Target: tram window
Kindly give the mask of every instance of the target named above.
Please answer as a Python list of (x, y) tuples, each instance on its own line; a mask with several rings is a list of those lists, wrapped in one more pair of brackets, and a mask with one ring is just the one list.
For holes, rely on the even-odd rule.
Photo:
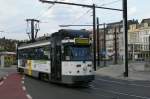
[(44, 47), (36, 48), (35, 51), (35, 55), (37, 59), (42, 59), (46, 60), (50, 59), (50, 48), (47, 46), (42, 46)]
[(20, 59), (27, 59), (28, 57), (28, 55), (25, 50), (22, 50), (18, 51), (19, 56), (18, 54), (19, 58)]
[(86, 46), (72, 46), (71, 48), (70, 46), (71, 54), (71, 60), (90, 60), (91, 57), (90, 52), (90, 47)]
[(19, 59), (25, 59), (38, 60), (46, 60), (50, 59), (50, 50), (49, 46), (42, 46), (44, 47), (40, 47), (34, 48), (26, 49), (18, 51), (19, 57)]
[(50, 59), (50, 46), (45, 46), (44, 49), (44, 56), (48, 59)]

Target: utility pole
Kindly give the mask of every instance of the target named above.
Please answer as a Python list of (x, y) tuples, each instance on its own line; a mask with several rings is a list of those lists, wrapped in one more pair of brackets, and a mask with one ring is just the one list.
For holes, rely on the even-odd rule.
[(114, 37), (114, 43), (115, 49), (114, 47), (115, 51), (114, 64), (117, 64), (118, 62), (118, 52), (117, 39), (118, 39), (117, 36), (117, 30), (115, 26)]
[(103, 34), (104, 32), (103, 37), (104, 40), (103, 41), (104, 46), (103, 44), (104, 52), (104, 66), (106, 66), (106, 24), (104, 22), (104, 29)]
[(100, 34), (99, 29), (99, 18), (97, 18), (97, 52), (98, 62), (98, 66), (100, 66), (100, 38), (99, 40), (100, 37), (99, 32)]
[(123, 22), (124, 32), (123, 30), (124, 35), (125, 39), (124, 37), (125, 45), (125, 52), (124, 59), (125, 69), (124, 76), (127, 77), (128, 77), (128, 24), (127, 20), (128, 22), (127, 18), (128, 20), (127, 15), (127, 0), (123, 0)]
[[(31, 32), (32, 33), (28, 33), (29, 37), (33, 43), (35, 41), (37, 34), (39, 30), (36, 26), (35, 28), (35, 24), (39, 24), (39, 20), (33, 19), (28, 19), (26, 20), (28, 25), (29, 21), (31, 24)], [(30, 35), (31, 34), (31, 37)]]
[(134, 61), (135, 57), (135, 49), (134, 51), (135, 47), (134, 43), (133, 41), (132, 48), (132, 61)]
[(94, 69), (96, 72), (96, 66), (97, 68), (96, 63), (96, 13), (95, 4), (93, 4), (93, 45), (94, 57), (94, 61), (93, 59), (94, 63)]
[(149, 36), (149, 64), (150, 62), (150, 34)]

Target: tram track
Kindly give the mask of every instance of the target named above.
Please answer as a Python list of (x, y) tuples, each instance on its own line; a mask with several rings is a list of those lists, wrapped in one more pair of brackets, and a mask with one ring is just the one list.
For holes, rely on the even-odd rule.
[(136, 84), (128, 82), (124, 83), (126, 82), (113, 81), (108, 80), (99, 78), (100, 79), (96, 79), (96, 81), (99, 81), (107, 83), (113, 83), (122, 85), (133, 86), (139, 87), (150, 88), (150, 85), (146, 85)]
[(107, 99), (117, 99), (116, 96), (110, 95), (109, 95), (106, 93), (101, 92), (101, 93), (94, 92), (95, 89), (91, 88), (91, 86), (86, 87), (88, 88), (83, 89), (79, 88), (81, 89), (72, 89), (77, 91), (80, 92), (94, 95), (101, 97), (103, 97)]
[[(114, 94), (118, 96), (115, 98), (111, 98), (114, 99), (123, 99), (119, 97), (123, 96), (134, 97), (130, 99), (136, 98), (134, 99), (150, 99), (150, 97), (140, 96), (138, 95), (125, 93), (119, 92), (112, 90), (107, 90), (102, 88), (98, 88), (95, 86), (91, 85), (91, 87), (90, 85), (91, 89), (96, 90), (101, 92), (102, 91), (108, 93)], [(127, 99), (126, 97), (125, 99)]]
[[(148, 93), (150, 90), (149, 86), (146, 85), (146, 86), (138, 84), (134, 84), (128, 81), (129, 82), (122, 82), (121, 80), (121, 82), (113, 80), (110, 80), (98, 78), (97, 79), (96, 78), (94, 82), (93, 80), (93, 82), (90, 86), (91, 89), (96, 90), (96, 92), (103, 92), (101, 91), (108, 93), (109, 93), (121, 96), (127, 96), (131, 98), (132, 99), (133, 97), (137, 99), (150, 99), (149, 93)], [(144, 92), (142, 91), (143, 89), (144, 91)], [(116, 98), (119, 99), (121, 98)]]
[[(56, 97), (58, 96), (55, 96), (55, 92), (53, 91), (52, 90), (52, 89), (56, 91), (57, 93), (58, 91), (56, 90), (62, 90), (64, 91), (63, 94), (61, 92), (58, 94), (62, 94), (60, 95), (67, 94), (67, 95), (71, 94), (76, 96), (74, 97), (79, 97), (75, 95), (77, 95), (81, 94), (80, 95), (79, 98), (80, 99), (82, 95), (82, 97), (83, 97), (87, 95), (87, 99), (88, 99), (92, 96), (93, 96), (93, 99), (150, 99), (150, 97), (146, 95), (145, 95), (142, 93), (143, 94), (139, 94), (130, 90), (129, 88), (128, 91), (125, 89), (125, 90), (121, 88), (115, 86), (112, 88), (109, 87), (114, 85), (110, 85), (113, 83), (100, 82), (99, 80), (99, 83), (97, 79), (86, 88), (76, 87), (70, 87), (59, 85), (57, 85), (49, 83), (49, 84), (46, 82), (40, 81), (36, 79), (32, 79), (27, 77), (26, 81), (36, 83), (35, 86), (40, 85), (40, 88), (45, 87), (43, 88), (47, 88), (43, 90), (47, 90), (49, 92), (54, 92), (50, 94)], [(35, 95), (39, 92), (35, 92), (35, 94), (34, 96), (33, 92), (34, 93), (33, 91), (31, 91), (31, 95), (35, 97), (37, 97)], [(64, 97), (71, 97), (69, 96), (61, 96)], [(128, 88), (133, 86), (131, 86), (126, 86)], [(115, 85), (118, 85), (118, 83), (115, 83)], [(33, 86), (31, 89), (32, 90), (32, 89), (34, 90)], [(32, 86), (28, 86), (28, 88), (30, 87)], [(134, 87), (138, 87), (136, 86), (134, 86)], [(130, 91), (132, 92), (127, 92), (129, 91)], [(32, 81), (27, 81), (30, 80)], [(144, 88), (146, 87), (141, 87)], [(105, 83), (105, 85), (103, 84)], [(33, 83), (32, 85), (34, 85)], [(121, 86), (123, 86), (122, 84)], [(37, 88), (36, 86), (35, 88)], [(140, 86), (139, 88), (141, 88)], [(147, 89), (149, 89), (148, 87)], [(35, 90), (37, 91), (37, 89)], [(140, 90), (142, 91), (142, 89)], [(88, 97), (89, 95), (90, 97)], [(46, 87), (47, 86), (49, 87)], [(147, 93), (147, 90), (146, 91)], [(75, 94), (72, 94), (73, 93)], [(95, 98), (96, 97), (98, 98)]]
[[(52, 89), (55, 88), (57, 88), (54, 90), (59, 89), (61, 89), (65, 91), (66, 90), (73, 91), (73, 93), (77, 93), (90, 95), (94, 97), (92, 98), (95, 99), (118, 99), (117, 96), (118, 95), (114, 95), (109, 93), (103, 92), (98, 92), (100, 93), (96, 92), (95, 93), (95, 89), (93, 90), (90, 86), (82, 87), (74, 87), (62, 85), (60, 84), (61, 85), (57, 84), (51, 83), (44, 81), (39, 81), (38, 79), (32, 78), (31, 78), (27, 76), (26, 79), (26, 80), (30, 80), (35, 83), (43, 83), (44, 85), (48, 85), (50, 87), (51, 85)], [(51, 90), (49, 89), (44, 89), (47, 90)], [(68, 93), (68, 91), (65, 92)], [(97, 98), (93, 98), (95, 97), (97, 97)], [(29, 89), (28, 87), (27, 89)], [(27, 85), (27, 82), (26, 83)]]

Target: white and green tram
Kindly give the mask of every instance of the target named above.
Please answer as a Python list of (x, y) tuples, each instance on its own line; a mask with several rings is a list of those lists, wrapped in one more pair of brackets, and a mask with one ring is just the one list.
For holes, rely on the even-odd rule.
[(94, 70), (92, 61), (91, 48), (91, 43), (89, 37), (89, 32), (88, 32), (84, 30), (66, 30), (62, 29), (64, 30), (60, 30), (57, 32), (52, 34), (48, 40), (37, 41), (32, 43), (23, 44), (19, 44), (18, 47), (18, 71), (30, 76), (37, 77), (41, 79), (45, 79), (50, 81), (53, 82), (67, 84), (87, 84), (92, 81), (94, 80)]

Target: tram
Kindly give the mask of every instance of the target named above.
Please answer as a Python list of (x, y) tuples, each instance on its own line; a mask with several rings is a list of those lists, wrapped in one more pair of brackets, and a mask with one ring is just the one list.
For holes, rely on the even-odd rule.
[(84, 30), (72, 30), (62, 29), (57, 32), (52, 34), (49, 38), (48, 40), (37, 41), (32, 43), (23, 44), (19, 44), (17, 49), (18, 55), (18, 68), (17, 66), (18, 71), (27, 75), (50, 81), (50, 82), (68, 84), (74, 85), (87, 84), (94, 80), (94, 68), (92, 62), (91, 47), (91, 43), (89, 37), (90, 33), (88, 31)]

